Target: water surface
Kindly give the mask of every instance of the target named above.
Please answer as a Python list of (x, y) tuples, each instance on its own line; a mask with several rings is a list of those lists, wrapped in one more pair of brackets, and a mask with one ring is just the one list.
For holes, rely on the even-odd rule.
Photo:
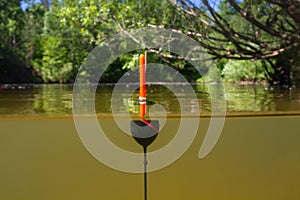
[[(28, 85), (26, 86), (3, 87), (0, 91), (0, 116), (64, 116), (72, 114), (72, 101), (73, 85)], [(226, 102), (228, 115), (239, 115), (296, 114), (300, 114), (300, 88), (283, 89), (279, 88), (257, 85), (246, 85), (224, 84), (225, 96), (219, 98), (224, 98)], [(164, 85), (157, 85), (153, 84), (147, 86), (147, 95), (148, 99), (163, 106), (166, 111), (169, 115), (176, 115), (181, 112), (178, 100), (178, 98), (184, 99), (184, 109), (186, 113), (191, 113), (195, 112), (195, 105), (199, 104), (200, 115), (210, 114), (211, 110), (211, 97), (207, 85), (203, 84), (194, 85), (192, 86), (198, 99), (192, 99), (186, 91), (188, 86), (182, 85), (173, 86), (173, 88), (177, 88), (176, 95)], [(123, 88), (115, 98), (111, 98), (114, 90), (114, 85), (99, 85), (97, 91), (95, 100), (96, 102), (96, 111), (98, 115), (112, 113), (111, 105), (117, 106), (117, 112), (122, 113), (138, 113), (138, 108), (136, 105), (137, 97), (137, 91), (130, 96), (128, 96), (136, 86), (128, 85), (119, 86)], [(218, 87), (216, 84), (209, 87)]]

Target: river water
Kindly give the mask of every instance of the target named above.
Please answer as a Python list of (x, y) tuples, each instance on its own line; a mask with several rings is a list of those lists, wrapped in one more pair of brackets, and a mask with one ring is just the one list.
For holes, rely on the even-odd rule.
[[(180, 124), (184, 122), (191, 123), (198, 119), (197, 114), (200, 114), (201, 121), (189, 148), (185, 150), (179, 159), (159, 170), (148, 173), (148, 200), (157, 200), (207, 199), (214, 200), (284, 200), (300, 200), (300, 194), (300, 90), (296, 88), (289, 89), (271, 88), (267, 86), (237, 85), (224, 84), (224, 95), (217, 85), (211, 86), (200, 84), (192, 86), (193, 92), (185, 85), (177, 85), (168, 88), (164, 85), (150, 85), (147, 89), (148, 98), (152, 103), (146, 107), (150, 110), (152, 106), (161, 105), (158, 109), (163, 109), (167, 118), (155, 141), (148, 147), (148, 153), (157, 152), (176, 140), (179, 146), (188, 140), (178, 142), (177, 137)], [(102, 141), (95, 140), (95, 147), (85, 148), (86, 144), (80, 138), (90, 134), (89, 130), (79, 135), (72, 117), (72, 104), (73, 90), (72, 85), (28, 85), (24, 86), (0, 86), (0, 199), (19, 200), (67, 200), (97, 199), (114, 200), (143, 200), (143, 173), (129, 173), (113, 169), (109, 163), (115, 163), (120, 167), (129, 162), (130, 156), (118, 156), (106, 148), (99, 151), (100, 155), (108, 155), (108, 163), (101, 161), (91, 154), (93, 148), (101, 148)], [(135, 85), (121, 85), (117, 91), (110, 85), (103, 85), (98, 87), (95, 98), (89, 98), (87, 102), (95, 101), (97, 120), (108, 138), (113, 144), (127, 152), (140, 153), (141, 158), (139, 167), (143, 167), (143, 150), (132, 137), (124, 133), (117, 125), (118, 117), (114, 118), (113, 112), (122, 116), (128, 112), (135, 119), (138, 115), (138, 107), (136, 103), (138, 93)], [(204, 142), (211, 122), (212, 95), (225, 102), (227, 115), (218, 142), (205, 158), (199, 158), (199, 151)], [(186, 126), (183, 133), (184, 139), (193, 134), (192, 127)], [(176, 151), (158, 155), (158, 159), (174, 155)], [(155, 163), (149, 158), (148, 169)], [(88, 115), (85, 122), (91, 121)]]
[[(61, 116), (72, 115), (72, 105), (73, 85), (28, 85), (26, 86), (19, 86), (3, 87), (0, 91), (0, 116)], [(258, 85), (246, 85), (224, 84), (224, 98), (226, 102), (228, 115), (262, 115), (295, 114), (300, 113), (300, 88), (284, 89)], [(167, 87), (163, 85), (152, 85), (148, 86), (148, 99), (152, 101), (156, 104), (161, 104), (169, 115), (177, 115), (181, 112), (180, 106), (184, 107), (186, 113), (190, 113), (194, 112), (195, 104), (198, 104), (200, 115), (210, 114), (211, 110), (211, 95), (206, 84), (192, 85), (197, 99), (191, 99), (189, 92), (184, 92), (188, 86), (181, 85), (173, 86), (181, 90), (172, 91)], [(125, 112), (130, 112), (134, 113), (139, 110), (135, 106), (137, 98), (137, 92), (132, 91), (134, 86), (122, 85), (118, 92), (118, 95), (112, 96), (114, 89), (114, 85), (99, 85), (95, 96), (96, 106), (95, 104), (97, 115), (112, 113), (112, 101), (116, 107), (115, 111), (120, 113)], [(178, 98), (184, 98), (183, 105), (179, 105)], [(127, 94), (134, 92), (131, 96)]]

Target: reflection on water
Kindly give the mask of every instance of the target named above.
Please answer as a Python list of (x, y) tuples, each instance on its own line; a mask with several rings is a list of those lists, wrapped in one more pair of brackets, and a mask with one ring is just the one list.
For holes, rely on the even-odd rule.
[(262, 86), (234, 85), (225, 85), (226, 93), (226, 99), (228, 103), (228, 110), (233, 111), (291, 111), (295, 111), (300, 109), (300, 92), (299, 88), (297, 89), (290, 89), (270, 88)]
[[(2, 87), (0, 91), (0, 115), (30, 115), (37, 116), (44, 115), (48, 116), (59, 115), (68, 115), (72, 114), (72, 99), (73, 85), (33, 85), (29, 87), (9, 88)], [(250, 113), (283, 112), (295, 113), (300, 112), (300, 88), (295, 88), (289, 89), (271, 88), (267, 86), (224, 84), (225, 96), (219, 96), (227, 101), (227, 113)], [(197, 112), (197, 103), (199, 103), (200, 114), (211, 113), (211, 97), (207, 85), (204, 84), (192, 85), (198, 99), (191, 98), (193, 96), (186, 92), (189, 86), (183, 85), (175, 85), (166, 87), (162, 85), (149, 85), (147, 88), (147, 95), (148, 99), (158, 104), (162, 105), (168, 114), (176, 114), (181, 113), (181, 110), (186, 113), (193, 113)], [(96, 110), (98, 114), (107, 113), (112, 113), (112, 104), (118, 113), (125, 113), (129, 112), (134, 114), (138, 112), (138, 108), (136, 104), (138, 94), (137, 85), (123, 85), (116, 96), (112, 99), (112, 94), (114, 89), (114, 85), (100, 85), (97, 90), (96, 97)], [(176, 89), (176, 95), (167, 87), (172, 87), (172, 90)], [(180, 108), (179, 101), (183, 102), (182, 108)], [(210, 85), (211, 88), (218, 87), (215, 85)]]
[(72, 86), (68, 85), (33, 85), (33, 86), (16, 89), (15, 87), (7, 89), (2, 89), (0, 92), (0, 106), (1, 104), (0, 113), (2, 115), (47, 115), (72, 114)]

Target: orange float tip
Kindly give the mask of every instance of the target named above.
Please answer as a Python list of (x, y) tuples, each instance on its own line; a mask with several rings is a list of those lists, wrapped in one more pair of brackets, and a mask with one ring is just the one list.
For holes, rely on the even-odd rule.
[(140, 92), (139, 94), (140, 98), (146, 98), (146, 73), (145, 58), (144, 54), (141, 54), (140, 57)]
[(145, 64), (145, 56), (146, 55), (142, 54), (140, 56), (140, 65)]
[(140, 108), (139, 112), (139, 116), (140, 118), (144, 118), (146, 111), (146, 63), (145, 56), (146, 55), (142, 54), (140, 56), (140, 67), (139, 65), (140, 71), (140, 83), (139, 100)]

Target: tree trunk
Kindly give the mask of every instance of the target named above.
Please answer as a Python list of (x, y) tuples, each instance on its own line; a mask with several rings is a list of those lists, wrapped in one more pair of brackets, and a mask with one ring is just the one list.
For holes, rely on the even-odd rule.
[(274, 70), (274, 75), (275, 76), (271, 77), (276, 84), (284, 87), (293, 85), (293, 80), (295, 84), (295, 82), (297, 77), (297, 66), (299, 66), (299, 64), (300, 46), (298, 45), (286, 51), (281, 54), (277, 57), (276, 58), (276, 63), (272, 67)]
[(272, 65), (274, 72), (272, 75), (270, 82), (271, 85), (278, 85), (284, 87), (289, 87), (291, 84), (291, 68), (292, 64), (289, 60), (288, 58), (282, 59), (279, 58), (274, 65)]

